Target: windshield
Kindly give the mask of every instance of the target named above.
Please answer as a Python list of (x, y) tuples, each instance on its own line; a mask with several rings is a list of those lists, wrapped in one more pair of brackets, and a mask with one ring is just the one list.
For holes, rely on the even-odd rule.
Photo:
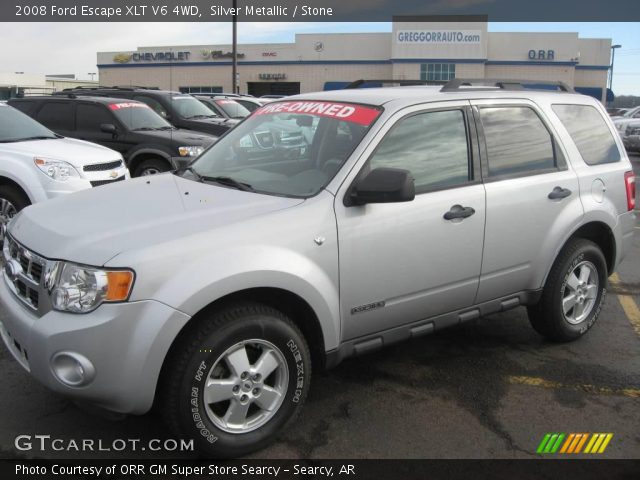
[(110, 104), (109, 107), (114, 113), (117, 118), (130, 130), (149, 130), (172, 129), (173, 126), (144, 103), (138, 102), (121, 102), (123, 103)]
[(228, 99), (220, 99), (218, 100), (213, 100), (214, 103), (227, 114), (228, 117), (233, 118), (243, 118), (249, 115), (250, 111), (236, 101)]
[(289, 101), (268, 104), (255, 111), (251, 116), (224, 136), (191, 165), (195, 176), (205, 181), (221, 177), (227, 185), (230, 179), (257, 192), (279, 195), (301, 197), (313, 196), (326, 186), (339, 170), (382, 111), (374, 107), (333, 102)]
[(61, 138), (53, 132), (23, 113), (10, 106), (0, 102), (0, 142), (6, 143), (42, 139), (50, 139)]
[(186, 119), (195, 118), (204, 118), (213, 117), (214, 115), (207, 106), (195, 98), (188, 95), (180, 96), (176, 95), (171, 98), (172, 105), (179, 116)]

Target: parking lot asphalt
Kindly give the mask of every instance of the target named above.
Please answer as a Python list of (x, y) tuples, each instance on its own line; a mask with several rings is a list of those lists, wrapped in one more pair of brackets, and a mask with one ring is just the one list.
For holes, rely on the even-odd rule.
[[(531, 329), (523, 308), (490, 316), (481, 320), (345, 362), (333, 370), (315, 375), (307, 403), (299, 421), (274, 444), (251, 458), (534, 458), (541, 439), (549, 432), (613, 433), (612, 441), (598, 458), (640, 458), (640, 255), (640, 221), (632, 250), (610, 282), (608, 297), (598, 322), (584, 338), (570, 344), (556, 344), (545, 341)], [(141, 451), (110, 452), (20, 451), (14, 447), (15, 436), (40, 434), (67, 440), (100, 439), (107, 445), (115, 439), (157, 439), (172, 438), (154, 414), (137, 417), (112, 418), (76, 405), (46, 390), (21, 369), (2, 345), (0, 352), (0, 458), (187, 458), (193, 454)], [(631, 155), (636, 175), (640, 177), (640, 155)], [(580, 453), (576, 458), (595, 457)], [(5, 315), (0, 305), (0, 319)]]

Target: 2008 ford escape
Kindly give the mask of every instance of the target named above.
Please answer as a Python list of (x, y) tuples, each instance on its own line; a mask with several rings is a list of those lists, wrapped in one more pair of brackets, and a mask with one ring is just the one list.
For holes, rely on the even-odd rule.
[[(142, 414), (156, 402), (176, 433), (192, 437), (211, 456), (236, 456), (263, 447), (299, 413), (309, 388), (312, 369), (331, 367), (347, 357), (516, 306), (526, 306), (534, 329), (553, 341), (571, 341), (586, 333), (597, 319), (605, 296), (607, 279), (630, 247), (635, 221), (635, 179), (620, 140), (603, 107), (593, 99), (569, 92), (532, 91), (510, 81), (468, 87), (458, 79), (445, 86), (350, 90), (303, 95), (264, 105), (184, 170), (83, 192), (24, 209), (10, 224), (4, 246), (5, 265), (0, 298), (8, 313), (0, 329), (7, 348), (30, 374), (56, 392), (119, 412)], [(292, 131), (301, 132), (305, 142), (289, 143)]]

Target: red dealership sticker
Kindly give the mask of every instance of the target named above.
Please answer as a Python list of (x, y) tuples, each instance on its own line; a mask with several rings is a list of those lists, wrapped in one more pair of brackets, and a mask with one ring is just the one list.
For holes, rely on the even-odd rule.
[(119, 110), (125, 108), (150, 108), (146, 104), (138, 102), (126, 102), (124, 103), (110, 104), (109, 107), (112, 110)]
[(345, 103), (302, 101), (295, 102), (282, 102), (270, 103), (256, 110), (253, 115), (260, 115), (281, 113), (302, 114), (311, 114), (355, 123), (365, 126), (371, 125), (376, 118), (380, 115), (381, 111), (375, 108), (352, 104)]
[(233, 100), (216, 100), (216, 103), (219, 104), (223, 105), (226, 104), (236, 104), (237, 102)]

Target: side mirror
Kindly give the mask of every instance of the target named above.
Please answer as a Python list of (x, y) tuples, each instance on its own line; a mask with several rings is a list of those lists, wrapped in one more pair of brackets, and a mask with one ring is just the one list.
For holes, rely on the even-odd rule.
[(117, 135), (117, 127), (113, 124), (108, 123), (106, 124), (101, 124), (100, 126), (100, 130), (105, 133), (109, 133), (113, 135)]
[(377, 168), (370, 171), (365, 177), (361, 179), (352, 187), (350, 192), (345, 199), (345, 206), (362, 205), (370, 203), (389, 203), (406, 202), (414, 200), (415, 196), (415, 186), (413, 178), (408, 170), (392, 168)]

